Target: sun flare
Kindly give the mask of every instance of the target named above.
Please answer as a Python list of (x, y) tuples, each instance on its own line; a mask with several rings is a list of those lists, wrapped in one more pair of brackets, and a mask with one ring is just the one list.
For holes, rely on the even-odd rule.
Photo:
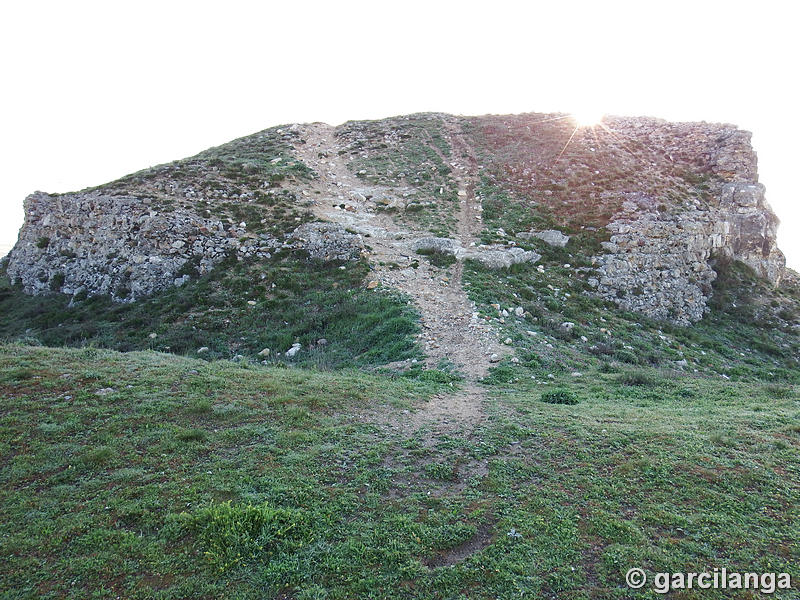
[(578, 127), (593, 127), (600, 124), (605, 114), (600, 111), (593, 109), (581, 109), (571, 113), (572, 118)]

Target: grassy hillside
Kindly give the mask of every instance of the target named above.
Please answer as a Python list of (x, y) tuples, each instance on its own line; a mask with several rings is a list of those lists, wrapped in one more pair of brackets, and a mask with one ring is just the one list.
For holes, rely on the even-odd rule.
[[(407, 416), (450, 387), (417, 379), (379, 377), (356, 372), (325, 373), (198, 360), (151, 352), (120, 353), (90, 349), (58, 349), (8, 345), (0, 347), (0, 502), (3, 518), (0, 528), (0, 587), (5, 598), (520, 598), (633, 598), (622, 577), (631, 566), (660, 571), (728, 569), (798, 572), (800, 528), (799, 392), (794, 385), (738, 382), (696, 377), (672, 378), (647, 369), (631, 373), (556, 374), (549, 384), (528, 388), (490, 385), (486, 418), (473, 429), (406, 428)], [(543, 391), (564, 389), (577, 405), (549, 404)], [(685, 598), (748, 598), (752, 595), (706, 592)]]
[[(536, 265), (516, 265), (510, 270), (491, 271), (476, 263), (468, 263), (464, 271), (465, 287), (485, 318), (492, 321), (501, 332), (501, 338), (511, 338), (519, 363), (506, 362), (497, 369), (496, 378), (519, 381), (556, 372), (600, 367), (615, 370), (624, 365), (656, 367), (737, 380), (800, 381), (800, 288), (796, 275), (787, 272), (786, 280), (778, 289), (755, 275), (745, 264), (721, 260), (714, 261), (717, 274), (707, 316), (690, 327), (682, 327), (619, 309), (616, 305), (596, 297), (586, 280), (592, 276), (592, 257), (603, 252), (599, 242), (606, 240), (607, 231), (588, 228), (567, 231), (572, 235), (565, 248), (554, 248), (537, 239), (525, 240), (513, 237), (515, 233), (559, 226), (554, 211), (545, 205), (527, 206), (485, 178), (479, 188), (486, 228), (482, 232), (483, 243), (501, 242), (513, 238), (516, 245), (543, 255)], [(523, 317), (514, 313), (519, 306), (525, 311)]]
[(448, 236), (455, 230), (455, 214), (458, 209), (457, 189), (451, 176), (452, 149), (447, 140), (446, 125), (442, 115), (419, 114), (374, 121), (349, 121), (338, 128), (336, 135), (343, 148), (340, 152), (347, 160), (348, 168), (366, 184), (385, 186), (404, 200), (404, 208), (400, 210), (382, 206), (378, 209), (390, 212), (397, 221), (425, 228), (435, 235)]
[[(114, 303), (106, 297), (78, 298), (57, 294), (36, 297), (25, 294), (0, 273), (0, 311), (7, 317), (0, 321), (0, 338), (61, 346), (96, 346), (124, 351), (149, 349), (208, 358), (233, 358), (238, 355), (249, 361), (287, 361), (282, 355), (296, 342), (303, 347), (289, 362), (300, 365), (333, 368), (373, 366), (420, 356), (414, 337), (418, 327), (416, 313), (401, 296), (380, 289), (368, 290), (365, 286), (369, 269), (366, 262), (351, 263), (311, 261), (300, 252), (285, 252), (270, 259), (254, 261), (227, 260), (205, 276), (131, 304)], [(259, 355), (265, 348), (271, 350), (268, 356)]]

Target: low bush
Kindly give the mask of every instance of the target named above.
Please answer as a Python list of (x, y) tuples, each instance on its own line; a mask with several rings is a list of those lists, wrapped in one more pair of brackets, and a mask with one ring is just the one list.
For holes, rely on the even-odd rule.
[(569, 389), (555, 389), (544, 392), (541, 397), (541, 401), (552, 404), (575, 405), (579, 402), (577, 395)]
[(630, 386), (650, 386), (655, 384), (655, 379), (650, 375), (642, 371), (628, 371), (623, 373), (617, 378), (617, 382), (623, 385)]
[(276, 550), (282, 547), (295, 545), (310, 535), (310, 520), (302, 511), (275, 508), (266, 504), (256, 505), (250, 504), (239, 506), (226, 502), (205, 507), (192, 515), (184, 515), (185, 524), (198, 540), (206, 556), (218, 571), (226, 571), (255, 558), (262, 553)]

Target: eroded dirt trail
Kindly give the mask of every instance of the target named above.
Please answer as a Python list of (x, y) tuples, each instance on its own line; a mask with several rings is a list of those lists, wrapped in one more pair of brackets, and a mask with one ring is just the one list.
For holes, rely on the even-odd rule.
[[(372, 186), (357, 178), (348, 168), (338, 153), (340, 145), (334, 136), (334, 128), (323, 123), (303, 127), (305, 143), (298, 146), (297, 151), (304, 162), (318, 173), (319, 178), (312, 182), (308, 198), (313, 202), (311, 209), (319, 218), (340, 224), (363, 235), (369, 250), (369, 258), (374, 270), (374, 278), (382, 284), (399, 289), (413, 299), (421, 313), (426, 353), (431, 366), (436, 366), (441, 359), (447, 359), (456, 364), (469, 381), (475, 381), (487, 374), (491, 355), (504, 353), (490, 326), (476, 317), (474, 305), (468, 298), (461, 284), (461, 262), (456, 262), (450, 270), (434, 268), (414, 253), (409, 244), (416, 238), (430, 236), (429, 232), (398, 224), (387, 214), (378, 212), (364, 197), (377, 192), (390, 198), (393, 194), (392, 188)], [(470, 156), (467, 144), (454, 132), (449, 135), (454, 151), (450, 161), (459, 192), (459, 208), (457, 216), (457, 237), (465, 248), (476, 241), (482, 224), (475, 217), (476, 212), (474, 160), (463, 159), (461, 155)], [(409, 265), (418, 261), (420, 266), (413, 268)]]
[[(411, 298), (421, 314), (422, 333), (420, 337), (425, 349), (427, 366), (436, 368), (443, 360), (453, 363), (466, 379), (459, 392), (435, 397), (418, 411), (406, 415), (392, 426), (415, 430), (422, 426), (450, 430), (467, 424), (473, 427), (483, 420), (483, 393), (477, 382), (488, 373), (493, 355), (502, 356), (507, 350), (498, 340), (490, 325), (479, 318), (462, 285), (462, 264), (459, 260), (449, 270), (434, 267), (411, 250), (411, 243), (415, 238), (431, 236), (429, 232), (398, 223), (388, 214), (378, 211), (367, 198), (377, 194), (390, 198), (396, 194), (391, 188), (371, 185), (354, 176), (339, 153), (342, 144), (334, 136), (335, 129), (327, 124), (316, 123), (302, 127), (301, 137), (305, 142), (296, 147), (299, 157), (319, 175), (304, 192), (311, 203), (311, 210), (320, 219), (340, 224), (362, 235), (367, 246), (374, 279), (382, 285), (398, 289)], [(447, 160), (458, 188), (457, 238), (464, 248), (476, 243), (481, 226), (478, 203), (475, 196), (476, 163), (468, 145), (454, 124), (446, 132), (453, 154)]]

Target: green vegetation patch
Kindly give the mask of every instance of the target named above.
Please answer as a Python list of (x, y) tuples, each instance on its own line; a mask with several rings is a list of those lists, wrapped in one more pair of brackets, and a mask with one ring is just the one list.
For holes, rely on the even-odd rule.
[(192, 157), (153, 167), (128, 175), (116, 181), (99, 186), (97, 190), (114, 195), (130, 195), (159, 212), (170, 212), (180, 209), (198, 214), (203, 217), (214, 218), (233, 223), (246, 222), (248, 233), (277, 235), (289, 231), (310, 218), (307, 208), (291, 189), (291, 185), (314, 177), (313, 171), (294, 156), (292, 146), (299, 141), (299, 132), (290, 126), (271, 128), (204, 151)]
[[(20, 337), (35, 338), (45, 345), (85, 346), (90, 345), (126, 351), (152, 349), (209, 358), (233, 358), (240, 354), (247, 361), (284, 361), (292, 364), (328, 368), (377, 365), (421, 356), (414, 339), (419, 317), (404, 297), (383, 289), (367, 290), (362, 283), (369, 270), (366, 263), (326, 263), (309, 260), (301, 253), (285, 253), (267, 260), (251, 261), (226, 260), (207, 275), (131, 304), (118, 304), (100, 296), (77, 301), (64, 295), (27, 296), (4, 278), (0, 279), (0, 309), (6, 317), (0, 324), (0, 336), (13, 340)], [(302, 347), (293, 358), (284, 355), (296, 342)]]
[[(466, 261), (463, 276), (467, 293), (476, 304), (482, 317), (493, 323), (501, 332), (501, 338), (511, 337), (517, 362), (504, 361), (497, 366), (486, 382), (501, 385), (518, 383), (524, 380), (546, 381), (560, 374), (597, 369), (607, 372), (622, 371), (621, 379), (635, 377), (637, 368), (658, 368), (668, 372), (713, 376), (736, 381), (800, 382), (800, 340), (794, 321), (785, 320), (800, 303), (791, 289), (775, 289), (751, 275), (743, 265), (718, 265), (719, 272), (708, 316), (690, 327), (681, 327), (618, 309), (615, 304), (596, 298), (585, 280), (590, 276), (589, 257), (579, 244), (572, 247), (572, 239), (565, 249), (534, 246), (543, 258), (535, 265), (514, 265), (511, 269), (492, 271), (473, 261)], [(522, 308), (523, 315), (517, 315), (516, 308)]]
[(436, 267), (443, 268), (449, 267), (457, 262), (457, 258), (452, 254), (425, 249), (416, 250), (416, 254), (426, 257), (429, 262)]
[(556, 404), (573, 405), (578, 403), (579, 401), (575, 393), (568, 389), (555, 389), (547, 391), (542, 394), (541, 399), (544, 402), (552, 404)]

